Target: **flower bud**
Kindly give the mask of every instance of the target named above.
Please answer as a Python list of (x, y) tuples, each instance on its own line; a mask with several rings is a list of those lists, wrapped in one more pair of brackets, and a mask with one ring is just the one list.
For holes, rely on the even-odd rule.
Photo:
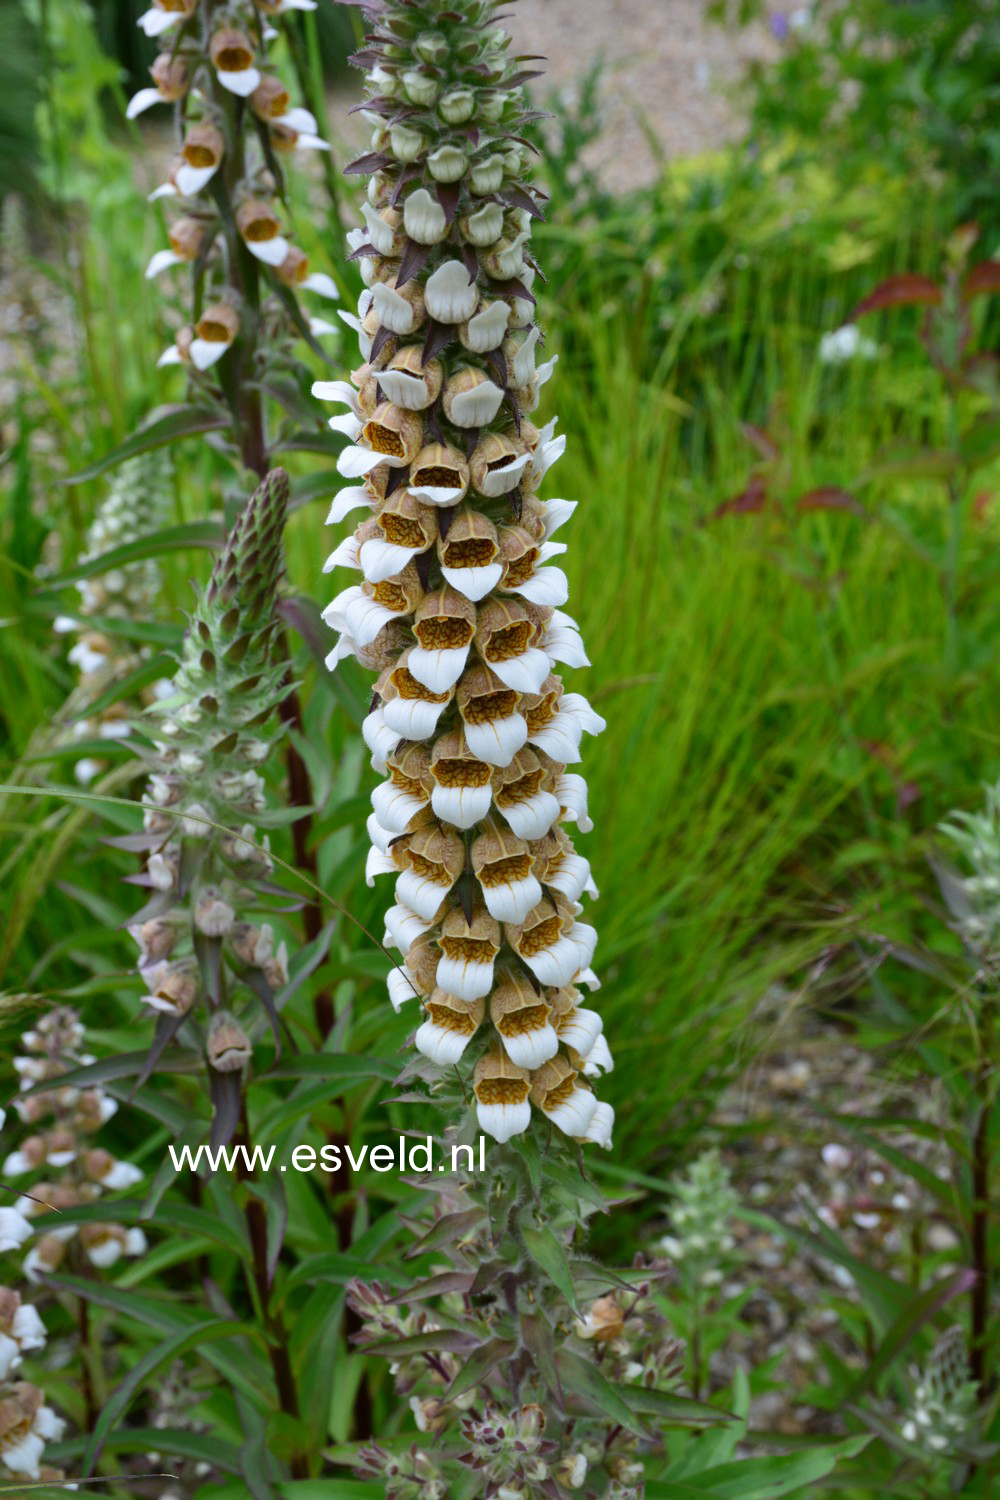
[(181, 55), (176, 56), (166, 52), (158, 55), (149, 70), (157, 89), (165, 101), (174, 102), (184, 97), (190, 84), (190, 79), (187, 59)]
[(210, 1065), (217, 1071), (224, 1073), (239, 1071), (252, 1058), (252, 1047), (245, 1031), (232, 1015), (227, 1012), (216, 1012), (211, 1019), (207, 1044), (207, 1054)]
[(235, 919), (233, 908), (224, 900), (216, 889), (210, 887), (204, 889), (199, 896), (195, 908), (194, 917), (195, 925), (200, 932), (210, 937), (220, 937), (225, 935), (232, 929)]

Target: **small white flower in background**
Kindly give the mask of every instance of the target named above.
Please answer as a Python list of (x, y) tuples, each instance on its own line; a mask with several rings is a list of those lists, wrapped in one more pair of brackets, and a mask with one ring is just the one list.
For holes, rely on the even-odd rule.
[(905, 1441), (923, 1449), (931, 1460), (957, 1455), (975, 1433), (979, 1415), (979, 1386), (970, 1377), (965, 1337), (962, 1328), (955, 1326), (945, 1332), (935, 1344), (924, 1369), (911, 1369), (912, 1388), (909, 1410), (899, 1429)]
[(872, 359), (878, 355), (878, 345), (862, 333), (859, 327), (855, 324), (848, 323), (833, 331), (824, 334), (821, 338), (819, 346), (819, 358), (821, 363), (831, 365), (843, 364), (855, 359)]
[(716, 1150), (710, 1150), (699, 1156), (685, 1174), (673, 1179), (671, 1190), (673, 1202), (670, 1212), (672, 1231), (660, 1241), (661, 1248), (677, 1265), (682, 1277), (701, 1287), (717, 1286), (723, 1279), (727, 1268), (732, 1261), (736, 1243), (731, 1228), (732, 1218), (740, 1202), (731, 1185), (730, 1175)]

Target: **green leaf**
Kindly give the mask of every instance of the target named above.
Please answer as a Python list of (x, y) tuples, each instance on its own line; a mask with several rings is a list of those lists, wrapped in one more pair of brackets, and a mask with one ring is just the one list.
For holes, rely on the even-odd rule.
[[(157, 1451), (212, 1464), (233, 1475), (239, 1475), (237, 1450), (230, 1444), (212, 1435), (186, 1429), (162, 1428), (134, 1428), (128, 1427), (108, 1436), (104, 1445), (105, 1453), (142, 1453)], [(57, 1450), (60, 1460), (76, 1458), (83, 1453), (87, 1440), (85, 1434), (59, 1444)]]
[(164, 528), (85, 560), (76, 567), (45, 582), (45, 590), (56, 589), (107, 572), (134, 562), (195, 547), (217, 549), (224, 541), (224, 529), (221, 522), (209, 521), (197, 521)]
[(845, 1403), (853, 1404), (872, 1387), (884, 1371), (890, 1366), (924, 1326), (934, 1318), (940, 1310), (956, 1297), (969, 1292), (976, 1281), (976, 1273), (966, 1267), (936, 1282), (915, 1297), (903, 1310), (888, 1331), (879, 1347), (856, 1382), (844, 1398)]
[[(68, 1292), (162, 1333), (174, 1334), (191, 1329), (200, 1322), (196, 1312), (177, 1303), (140, 1294), (131, 1289), (67, 1275), (53, 1275), (42, 1278), (44, 1284)], [(244, 1347), (234, 1350), (207, 1347), (203, 1356), (234, 1388), (242, 1390), (254, 1401), (268, 1403), (274, 1398), (270, 1372), (260, 1358)], [(260, 1340), (259, 1330), (249, 1327), (243, 1330), (253, 1339)]]
[(93, 719), (104, 713), (107, 708), (122, 700), (135, 697), (145, 688), (161, 679), (170, 678), (177, 667), (174, 660), (166, 654), (159, 653), (113, 683), (87, 705), (87, 715)]
[(968, 467), (974, 470), (992, 462), (1000, 453), (1000, 418), (983, 418), (973, 423), (962, 433), (959, 441), (963, 459)]
[(493, 1338), (480, 1345), (464, 1362), (445, 1393), (444, 1399), (453, 1400), (465, 1393), (481, 1382), (488, 1373), (498, 1364), (511, 1358), (517, 1349), (516, 1341)]
[(399, 1073), (400, 1065), (387, 1059), (364, 1057), (347, 1054), (320, 1053), (285, 1059), (258, 1076), (258, 1081), (298, 1078), (321, 1078), (332, 1082), (351, 1083), (375, 1080), (393, 1082)]
[(174, 1333), (134, 1365), (112, 1393), (102, 1409), (89, 1440), (81, 1463), (86, 1475), (91, 1472), (102, 1451), (105, 1439), (117, 1426), (134, 1397), (155, 1371), (190, 1349), (203, 1348), (205, 1344), (236, 1336), (254, 1335), (257, 1331), (252, 1326), (235, 1322), (220, 1321), (214, 1318), (199, 1323), (194, 1327)]
[(141, 428), (125, 441), (85, 468), (61, 481), (63, 485), (76, 485), (94, 478), (132, 457), (186, 437), (224, 429), (229, 425), (229, 417), (216, 409), (185, 404), (171, 409), (163, 416)]
[(279, 1487), (283, 1500), (384, 1500), (384, 1487), (380, 1482), (343, 1479), (339, 1478), (287, 1482)]
[(566, 1348), (556, 1351), (555, 1362), (561, 1385), (566, 1391), (575, 1393), (590, 1407), (620, 1426), (641, 1437), (649, 1438), (649, 1431), (637, 1418), (616, 1387), (587, 1359)]
[(549, 1228), (545, 1227), (524, 1226), (521, 1230), (521, 1237), (529, 1257), (559, 1291), (575, 1313), (579, 1311), (576, 1290), (566, 1250)]
[[(808, 1486), (832, 1473), (842, 1459), (855, 1456), (872, 1440), (868, 1434), (818, 1449), (793, 1454), (741, 1459), (692, 1475), (694, 1492), (724, 1500), (769, 1500), (801, 1492)], [(680, 1492), (672, 1481), (666, 1479), (647, 1483), (647, 1500), (673, 1500)]]
[(857, 484), (862, 485), (878, 478), (916, 478), (943, 479), (954, 473), (961, 465), (961, 458), (955, 453), (941, 450), (916, 449), (889, 453), (880, 458), (863, 474)]
[(420, 1333), (393, 1340), (382, 1341), (364, 1346), (366, 1352), (394, 1359), (405, 1358), (413, 1354), (441, 1351), (441, 1350), (465, 1354), (476, 1341), (473, 1334), (455, 1329), (439, 1328), (431, 1332)]
[(738, 1421), (736, 1414), (712, 1406), (707, 1403), (668, 1392), (639, 1386), (617, 1384), (615, 1388), (632, 1411), (640, 1415), (653, 1415), (660, 1419), (660, 1423), (686, 1427), (699, 1426), (715, 1426)]
[[(53, 1078), (39, 1083), (24, 1091), (24, 1097), (56, 1088), (72, 1087), (91, 1088), (100, 1086), (108, 1082), (136, 1076), (147, 1058), (146, 1050), (109, 1056), (94, 1063), (71, 1069)], [(165, 1054), (161, 1060), (163, 1070), (173, 1072), (191, 1073), (201, 1071), (201, 1061), (192, 1054), (177, 1050)]]

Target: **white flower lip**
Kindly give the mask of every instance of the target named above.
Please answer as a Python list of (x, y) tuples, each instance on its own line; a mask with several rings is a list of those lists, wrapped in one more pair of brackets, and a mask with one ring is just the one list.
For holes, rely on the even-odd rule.
[(376, 538), (372, 538), (361, 545), (359, 556), (363, 575), (368, 582), (375, 584), (386, 580), (401, 572), (414, 557), (423, 549), (419, 547), (409, 548), (401, 544), (391, 543)]
[(391, 781), (385, 781), (374, 789), (371, 798), (375, 816), (381, 827), (390, 833), (397, 835), (403, 833), (414, 816), (425, 808), (429, 799), (425, 796), (422, 800), (401, 788)]
[(156, 87), (147, 87), (140, 90), (130, 99), (126, 109), (126, 118), (131, 120), (155, 105), (167, 102)]
[(318, 123), (314, 114), (306, 108), (301, 106), (293, 106), (288, 109), (280, 116), (276, 122), (289, 127), (297, 132), (316, 136), (318, 132)]
[(221, 85), (239, 97), (247, 97), (255, 91), (260, 84), (262, 76), (259, 70), (255, 66), (238, 70), (226, 70), (216, 69), (216, 75)]
[(615, 1118), (615, 1111), (610, 1104), (599, 1101), (585, 1133), (585, 1139), (595, 1143), (605, 1149), (610, 1149), (612, 1144), (612, 1134)]
[(507, 328), (511, 312), (509, 304), (503, 301), (496, 301), (475, 314), (467, 323), (467, 341), (472, 352), (485, 353), (497, 348), (502, 344)]
[(437, 694), (446, 691), (458, 682), (468, 658), (469, 646), (432, 650), (425, 649), (418, 644), (410, 652), (407, 665), (411, 673), (421, 685)]
[(472, 567), (460, 568), (441, 566), (442, 575), (449, 584), (472, 602), (479, 602), (498, 584), (503, 572), (503, 566), (497, 563)]
[(559, 1039), (552, 1025), (547, 1022), (543, 1026), (514, 1035), (501, 1034), (501, 1040), (508, 1057), (520, 1066), (534, 1070), (557, 1054), (559, 1047)]
[(487, 498), (497, 498), (513, 490), (518, 484), (532, 457), (529, 452), (517, 457), (503, 467), (488, 472), (483, 481), (481, 491)]
[(411, 699), (396, 698), (385, 704), (383, 710), (386, 724), (391, 728), (398, 731), (400, 738), (423, 740), (430, 738), (434, 733), (445, 704), (415, 698)]
[(396, 887), (397, 902), (402, 903), (429, 922), (434, 919), (454, 881), (446, 876), (443, 884), (424, 875), (418, 875), (409, 870), (405, 870), (400, 874)]
[(143, 13), (137, 20), (137, 24), (147, 37), (154, 38), (190, 17), (181, 11), (175, 11), (171, 12), (153, 8)]
[(523, 716), (515, 711), (509, 717), (476, 723), (465, 723), (466, 741), (474, 757), (496, 767), (506, 767), (528, 740), (528, 726)]
[(489, 665), (495, 676), (508, 687), (521, 693), (538, 693), (550, 671), (550, 660), (545, 651), (535, 647), (528, 647), (525, 651), (504, 661), (489, 661)]
[(372, 753), (372, 767), (384, 775), (387, 771), (387, 756), (396, 749), (402, 738), (402, 734), (391, 729), (386, 723), (382, 707), (379, 706), (366, 716), (362, 724), (362, 735), (368, 748)]
[(556, 791), (564, 815), (568, 821), (576, 821), (581, 832), (585, 833), (592, 831), (593, 825), (588, 815), (588, 791), (585, 779), (576, 773), (563, 772), (558, 779)]
[(408, 971), (401, 967), (397, 966), (390, 971), (387, 982), (389, 997), (394, 1010), (398, 1012), (404, 1003), (419, 998), (419, 991)]
[(490, 886), (480, 882), (486, 907), (491, 916), (499, 921), (507, 923), (520, 923), (542, 898), (541, 886), (533, 874), (521, 878)]
[(580, 743), (583, 732), (594, 734), (601, 733), (607, 724), (591, 707), (583, 695), (564, 692), (551, 722), (528, 735), (528, 742), (542, 749), (554, 759), (564, 764), (580, 761)]
[[(435, 784), (431, 793), (431, 805), (436, 817), (462, 830), (470, 829), (487, 816), (492, 802), (492, 788), (489, 783), (481, 787), (443, 787)], [(442, 989), (448, 987), (442, 981)]]
[(328, 401), (346, 405), (357, 415), (359, 410), (358, 403), (358, 394), (354, 387), (347, 380), (335, 380), (333, 381), (316, 381), (312, 383), (311, 394), (318, 400)]
[(396, 873), (396, 867), (392, 857), (373, 847), (368, 852), (365, 871), (366, 883), (369, 887), (374, 886), (375, 879), (378, 875)]
[(445, 261), (429, 276), (424, 289), (425, 304), (431, 316), (440, 322), (451, 324), (463, 322), (471, 318), (478, 304), (479, 294), (475, 282), (470, 281), (468, 270), (462, 261)]
[(456, 395), (452, 400), (451, 419), (458, 426), (464, 428), (474, 428), (487, 425), (495, 418), (502, 402), (504, 394), (501, 388), (491, 381), (486, 380), (474, 388)]
[(396, 236), (393, 230), (372, 205), (367, 202), (362, 202), (361, 211), (368, 229), (368, 239), (381, 256), (391, 256), (396, 242)]
[(378, 381), (382, 390), (389, 401), (408, 410), (423, 410), (432, 404), (433, 398), (424, 380), (406, 371), (396, 370), (379, 371)]
[(446, 237), (448, 227), (446, 214), (440, 203), (425, 188), (421, 187), (408, 195), (403, 206), (403, 221), (407, 236), (418, 244), (432, 245)]
[(456, 959), (443, 955), (439, 961), (436, 972), (436, 982), (443, 991), (465, 1000), (473, 1000), (486, 997), (493, 987), (494, 967), (492, 962), (488, 963), (465, 959)]
[(465, 492), (461, 487), (451, 488), (439, 486), (419, 486), (409, 485), (408, 490), (411, 495), (420, 498), (433, 505), (441, 507), (450, 507), (459, 501)]
[(603, 1021), (599, 1013), (585, 1008), (576, 1008), (561, 1020), (559, 1027), (559, 1038), (574, 1050), (584, 1058), (591, 1050), (603, 1029)]
[(526, 1130), (530, 1124), (531, 1116), (531, 1107), (527, 1100), (518, 1103), (486, 1104), (477, 1101), (477, 1118), (481, 1129), (500, 1143), (505, 1143), (513, 1136)]
[(178, 192), (185, 197), (192, 197), (199, 193), (218, 171), (220, 163), (211, 166), (201, 167), (195, 167), (184, 161), (175, 171), (174, 178)]
[(414, 1038), (414, 1044), (421, 1053), (440, 1065), (450, 1065), (459, 1061), (467, 1046), (472, 1034), (454, 1029), (447, 1028), (431, 1020), (426, 1020), (418, 1029)]
[(595, 929), (584, 924), (576, 923), (568, 934), (561, 937), (553, 944), (530, 956), (522, 956), (524, 961), (542, 984), (558, 989), (569, 983), (580, 969), (587, 966), (592, 959), (597, 937)]
[(602, 1032), (595, 1040), (593, 1045), (584, 1058), (584, 1072), (586, 1076), (597, 1076), (602, 1072), (608, 1072), (613, 1071), (613, 1061), (607, 1041)]
[[(331, 300), (340, 300), (340, 293), (334, 281), (326, 272), (313, 272), (308, 274), (302, 282), (300, 287), (314, 292)], [(332, 326), (324, 325), (321, 330), (314, 327), (311, 331), (333, 332)]]
[(338, 567), (360, 570), (359, 550), (356, 537), (352, 534), (341, 541), (325, 562), (323, 569), (325, 573), (333, 572)]
[(145, 279), (151, 279), (159, 275), (164, 270), (175, 265), (183, 263), (183, 258), (170, 249), (164, 249), (154, 253), (145, 271)]
[(522, 839), (533, 840), (542, 838), (552, 827), (559, 816), (559, 802), (553, 794), (544, 790), (539, 790), (534, 795), (519, 802), (500, 805), (499, 810), (514, 834)]
[(231, 345), (231, 341), (215, 340), (211, 341), (196, 337), (190, 344), (189, 355), (192, 363), (198, 370), (203, 371), (214, 365), (226, 352)]
[(567, 1099), (553, 1109), (543, 1109), (543, 1113), (566, 1134), (574, 1136), (584, 1136), (596, 1111), (597, 1100), (594, 1094), (588, 1089), (576, 1087)]
[(275, 235), (269, 239), (257, 241), (243, 240), (247, 248), (258, 260), (272, 267), (277, 267), (284, 261), (288, 254), (291, 245), (285, 236)]
[(398, 903), (389, 908), (385, 915), (386, 945), (390, 944), (405, 956), (416, 939), (430, 929), (431, 924), (423, 919), (403, 904)]
[(396, 290), (381, 281), (372, 288), (373, 305), (376, 311), (380, 324), (394, 333), (407, 334), (413, 330), (416, 318), (414, 307)]

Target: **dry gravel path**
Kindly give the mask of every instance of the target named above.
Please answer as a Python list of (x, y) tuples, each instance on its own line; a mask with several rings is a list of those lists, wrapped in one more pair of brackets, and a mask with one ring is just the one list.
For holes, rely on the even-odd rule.
[(571, 93), (597, 60), (603, 63), (600, 92), (603, 135), (590, 151), (591, 161), (608, 184), (629, 188), (653, 179), (659, 168), (647, 134), (653, 135), (667, 158), (703, 153), (740, 135), (740, 118), (729, 95), (751, 59), (772, 55), (776, 45), (765, 27), (726, 29), (707, 20), (708, 0), (516, 0), (508, 22), (519, 51), (545, 55), (547, 76), (539, 81), (542, 97), (549, 88)]

